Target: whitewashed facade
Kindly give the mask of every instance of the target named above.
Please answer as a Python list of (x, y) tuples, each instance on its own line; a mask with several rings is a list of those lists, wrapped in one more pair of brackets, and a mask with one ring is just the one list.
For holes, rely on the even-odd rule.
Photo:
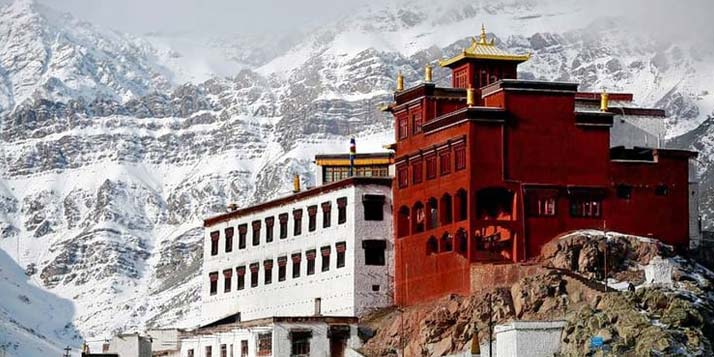
[(218, 357), (291, 356), (331, 356), (335, 355), (346, 356), (355, 355), (351, 352), (362, 346), (356, 325), (357, 318), (323, 317), (278, 317), (265, 319), (207, 327), (184, 333), (181, 337), (182, 342), (180, 356), (185, 357), (202, 357), (207, 356)]
[[(392, 302), (393, 243), (392, 239), (391, 178), (378, 178), (357, 177), (303, 191), (289, 196), (225, 214), (205, 221), (204, 261), (202, 276), (202, 323), (207, 324), (231, 316), (239, 316), (238, 320), (245, 321), (275, 317), (324, 316), (358, 316), (371, 309), (390, 306)], [(267, 233), (272, 218), (272, 235)]]

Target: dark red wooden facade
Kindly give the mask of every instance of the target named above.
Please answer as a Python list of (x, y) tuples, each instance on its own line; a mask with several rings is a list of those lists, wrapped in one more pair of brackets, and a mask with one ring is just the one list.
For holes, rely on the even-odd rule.
[[(518, 61), (468, 58), (447, 64), (454, 72), (453, 88), (440, 88), (431, 83), (424, 83), (396, 93), (389, 109), (395, 117), (395, 152), (396, 178), (393, 182), (395, 249), (395, 301), (402, 306), (432, 299), (448, 293), (467, 294), (471, 291), (471, 264), (497, 262), (519, 262), (538, 255), (542, 246), (559, 234), (578, 229), (602, 229), (653, 237), (680, 247), (688, 246), (689, 213), (688, 162), (695, 153), (674, 150), (609, 148), (613, 113), (597, 111), (578, 111), (575, 107), (577, 84), (519, 80), (515, 78)], [(467, 107), (465, 88), (477, 88), (476, 102)]]

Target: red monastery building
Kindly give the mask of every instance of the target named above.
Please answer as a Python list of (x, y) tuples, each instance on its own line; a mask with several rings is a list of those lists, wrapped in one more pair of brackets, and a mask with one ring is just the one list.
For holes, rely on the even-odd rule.
[[(664, 135), (653, 128), (664, 127), (662, 110), (629, 108), (633, 96), (626, 94), (579, 93), (574, 83), (521, 80), (517, 79), (517, 66), (528, 59), (530, 55), (515, 55), (499, 49), (483, 30), (480, 39), (473, 39), (471, 46), (452, 58), (439, 62), (452, 70), (452, 88), (440, 88), (431, 83), (431, 68), (427, 67), (425, 82), (405, 90), (400, 74), (393, 103), (387, 108), (395, 117), (395, 153), (396, 179), (393, 184), (395, 247), (395, 299), (398, 304), (410, 304), (450, 293), (468, 294), (472, 289), (471, 269), (474, 264), (501, 262), (521, 262), (538, 255), (543, 245), (561, 233), (578, 229), (605, 229), (655, 238), (680, 248), (687, 248), (690, 234), (690, 214), (689, 161), (697, 155), (688, 151), (661, 148), (659, 142)], [(634, 128), (625, 138), (612, 139), (616, 128), (628, 129), (628, 124)], [(650, 121), (642, 131), (635, 126)], [(609, 98), (619, 106), (609, 107)]]

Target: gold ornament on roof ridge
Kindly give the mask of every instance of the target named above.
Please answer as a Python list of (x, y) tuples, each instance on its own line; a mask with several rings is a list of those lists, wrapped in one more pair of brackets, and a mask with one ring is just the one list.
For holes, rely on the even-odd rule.
[(494, 38), (489, 39), (484, 25), (482, 23), (481, 32), (478, 38), (474, 37), (471, 37), (471, 43), (469, 47), (464, 49), (460, 54), (448, 59), (439, 60), (439, 65), (443, 67), (454, 63), (466, 58), (475, 59), (513, 61), (522, 62), (527, 61), (530, 57), (530, 53), (523, 55), (514, 54), (496, 47)]

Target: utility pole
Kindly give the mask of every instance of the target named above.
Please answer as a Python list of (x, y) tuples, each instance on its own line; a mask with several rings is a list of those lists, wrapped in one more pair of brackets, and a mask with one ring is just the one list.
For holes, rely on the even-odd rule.
[(65, 353), (64, 357), (70, 357), (70, 354), (71, 348), (68, 346), (64, 348)]
[(605, 288), (605, 292), (608, 292), (609, 289), (608, 284), (608, 263), (607, 259), (608, 257), (609, 245), (607, 235), (606, 222), (607, 221), (603, 220), (603, 230), (605, 246), (604, 249), (604, 272)]
[(493, 357), (492, 349), (493, 345), (493, 316), (492, 297), (492, 293), (489, 293), (488, 298), (488, 314), (489, 318), (488, 327), (489, 339), (488, 337), (489, 345), (489, 357)]

